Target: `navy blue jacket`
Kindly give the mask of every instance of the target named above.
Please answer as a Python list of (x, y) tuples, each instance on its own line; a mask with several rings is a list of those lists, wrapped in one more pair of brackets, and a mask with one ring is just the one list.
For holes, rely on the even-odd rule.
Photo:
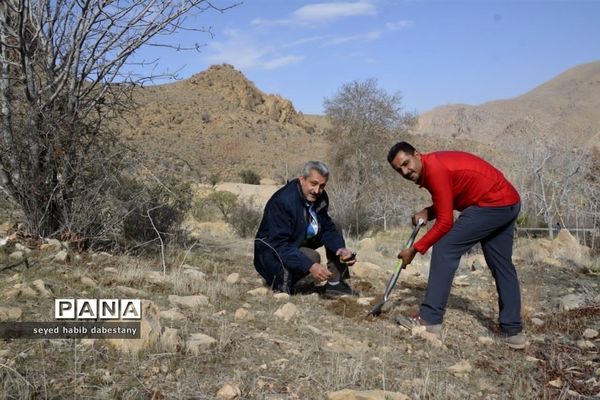
[[(294, 179), (276, 192), (267, 203), (265, 207), (262, 220), (257, 233), (254, 248), (254, 265), (258, 272), (270, 282), (272, 275), (281, 275), (283, 272), (282, 261), (286, 268), (302, 274), (307, 274), (313, 262), (299, 250), (305, 239), (308, 222), (308, 205), (302, 192), (299, 180)], [(317, 236), (311, 240), (311, 247), (319, 247), (323, 245), (329, 250), (335, 253), (339, 249), (345, 247), (345, 242), (342, 236), (336, 229), (335, 225), (328, 214), (328, 196), (324, 190), (315, 202), (315, 206), (319, 228)], [(266, 275), (270, 275), (267, 279)]]

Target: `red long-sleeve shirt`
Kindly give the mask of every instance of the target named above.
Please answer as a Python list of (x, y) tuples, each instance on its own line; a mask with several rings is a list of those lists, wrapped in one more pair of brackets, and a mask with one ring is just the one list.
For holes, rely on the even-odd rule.
[(423, 254), (452, 228), (454, 223), (453, 210), (461, 211), (470, 206), (495, 207), (510, 206), (520, 201), (520, 196), (511, 183), (505, 178), (501, 172), (484, 160), (469, 153), (457, 151), (440, 151), (422, 155), (422, 172), (417, 184), (427, 189), (432, 197), (432, 206), (428, 207), (428, 216), (430, 220), (435, 218), (435, 223), (432, 227), (414, 246), (415, 250)]

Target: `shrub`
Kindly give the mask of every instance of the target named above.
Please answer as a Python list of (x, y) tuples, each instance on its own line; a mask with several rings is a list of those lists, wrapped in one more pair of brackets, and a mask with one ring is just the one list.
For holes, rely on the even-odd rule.
[(207, 201), (214, 204), (222, 214), (225, 220), (229, 219), (230, 214), (237, 204), (238, 197), (236, 194), (226, 191), (212, 191), (207, 198)]
[(250, 237), (254, 235), (258, 229), (262, 216), (262, 212), (254, 206), (253, 201), (241, 200), (233, 210), (229, 219), (229, 222), (238, 236), (245, 238)]
[(248, 169), (247, 170), (243, 170), (238, 174), (241, 178), (243, 183), (247, 184), (260, 185), (260, 182), (261, 178), (259, 174), (252, 170)]

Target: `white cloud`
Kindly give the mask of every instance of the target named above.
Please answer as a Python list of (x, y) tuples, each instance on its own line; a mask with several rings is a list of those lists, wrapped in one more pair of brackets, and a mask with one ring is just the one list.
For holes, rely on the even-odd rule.
[(381, 32), (376, 31), (348, 36), (336, 37), (329, 40), (324, 43), (321, 47), (333, 46), (343, 44), (350, 42), (365, 41), (370, 41), (378, 39), (381, 37)]
[(375, 6), (366, 1), (351, 2), (319, 3), (304, 6), (294, 11), (293, 16), (301, 21), (323, 22), (345, 17), (371, 15), (376, 14)]
[(403, 29), (408, 29), (414, 26), (414, 22), (410, 20), (401, 20), (399, 21), (386, 23), (385, 26), (386, 30), (391, 31), (395, 31)]
[(208, 47), (211, 53), (205, 57), (205, 61), (212, 64), (228, 63), (239, 69), (249, 69), (253, 68), (274, 69), (302, 61), (305, 57), (296, 55), (279, 55), (272, 46), (260, 46), (253, 42), (247, 37), (234, 30), (228, 30), (224, 32), (228, 36), (228, 40), (220, 42), (211, 42)]
[(286, 56), (277, 58), (264, 62), (262, 67), (265, 69), (275, 69), (287, 65), (299, 62), (305, 58), (302, 56), (289, 55), (291, 56)]
[(251, 21), (251, 25), (258, 26), (266, 26), (266, 27), (270, 26), (285, 25), (289, 25), (294, 23), (294, 21), (290, 19), (276, 19), (270, 20), (257, 18)]

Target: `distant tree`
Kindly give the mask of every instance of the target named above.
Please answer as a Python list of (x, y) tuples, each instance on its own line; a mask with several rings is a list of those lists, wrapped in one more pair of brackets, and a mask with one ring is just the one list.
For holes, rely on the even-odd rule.
[[(0, 8), (0, 188), (22, 207), (27, 230), (45, 236), (73, 230), (86, 234), (91, 224), (76, 217), (81, 209), (92, 207), (97, 214), (101, 211), (95, 201), (117, 183), (115, 179), (123, 168), (118, 162), (122, 156), (115, 146), (117, 142), (109, 128), (111, 118), (124, 109), (131, 106), (130, 95), (133, 87), (166, 75), (132, 73), (133, 56), (143, 47), (162, 44), (153, 40), (183, 30), (186, 16), (202, 13), (210, 9), (223, 10), (204, 0), (133, 0), (129, 1), (1, 0)], [(138, 66), (157, 66), (155, 61), (137, 61)]]
[(399, 93), (391, 94), (379, 87), (376, 79), (369, 79), (365, 81), (355, 81), (343, 85), (333, 97), (325, 100), (324, 105), (326, 114), (332, 126), (328, 133), (333, 144), (331, 157), (333, 161), (335, 186), (336, 198), (344, 199), (344, 210), (335, 204), (336, 218), (346, 230), (358, 233), (369, 227), (376, 225), (387, 229), (389, 218), (398, 213), (402, 205), (398, 200), (399, 186), (392, 183), (396, 178), (387, 163), (386, 157), (389, 147), (397, 141), (400, 133), (406, 132), (407, 127), (412, 126), (415, 115), (402, 113), (402, 98)]
[(226, 221), (229, 220), (230, 215), (237, 205), (238, 195), (227, 191), (213, 191), (208, 195), (207, 200), (214, 204), (219, 210), (223, 216)]
[(239, 175), (241, 178), (243, 183), (248, 184), (256, 185), (260, 185), (260, 181), (261, 179), (260, 175), (256, 172), (252, 170), (248, 169), (247, 169), (240, 171)]

